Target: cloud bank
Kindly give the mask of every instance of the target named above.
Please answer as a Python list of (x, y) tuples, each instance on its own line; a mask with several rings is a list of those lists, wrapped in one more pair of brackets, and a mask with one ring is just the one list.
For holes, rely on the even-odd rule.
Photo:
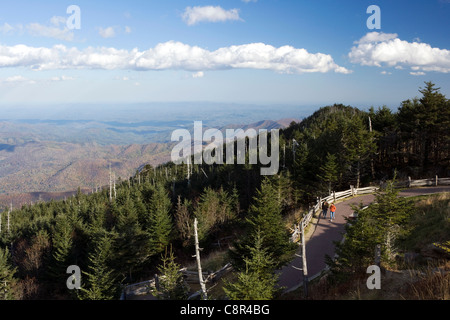
[(358, 46), (354, 46), (349, 54), (349, 58), (351, 62), (367, 66), (375, 66), (380, 67), (384, 66), (400, 68), (405, 67), (409, 67), (415, 72), (414, 75), (423, 75), (427, 71), (446, 73), (450, 73), (450, 50), (431, 47), (429, 44), (417, 42), (409, 42), (399, 39), (397, 34), (393, 34), (374, 32), (367, 34), (354, 44)]
[(35, 70), (78, 69), (102, 69), (107, 70), (122, 69), (146, 71), (151, 70), (184, 70), (194, 72), (212, 70), (237, 69), (249, 69), (270, 70), (280, 73), (296, 74), (320, 72), (320, 73), (333, 72), (346, 74), (352, 71), (336, 64), (330, 55), (321, 53), (310, 53), (305, 49), (298, 49), (291, 46), (283, 46), (278, 48), (262, 43), (254, 43), (220, 48), (214, 51), (210, 51), (196, 46), (192, 46), (179, 42), (169, 41), (143, 51), (137, 49), (129, 50), (101, 47), (96, 48), (91, 47), (81, 50), (74, 47), (69, 48), (64, 45), (56, 45), (52, 47), (33, 47), (25, 45), (6, 46), (0, 44), (0, 68), (15, 67), (23, 67)]

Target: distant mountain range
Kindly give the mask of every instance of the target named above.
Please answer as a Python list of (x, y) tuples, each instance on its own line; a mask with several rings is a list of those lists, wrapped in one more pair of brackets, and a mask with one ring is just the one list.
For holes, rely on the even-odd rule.
[[(102, 144), (89, 137), (85, 139), (81, 136), (76, 137), (71, 135), (88, 130), (91, 136), (96, 129), (99, 133), (105, 128), (101, 127), (95, 127), (92, 122), (67, 121), (63, 122), (39, 121), (17, 121), (13, 122), (4, 121), (0, 123), (0, 204), (6, 205), (12, 201), (15, 206), (39, 200), (47, 200), (51, 198), (59, 198), (69, 195), (79, 187), (86, 192), (108, 184), (109, 178), (109, 163), (116, 177), (125, 179), (134, 174), (139, 167), (148, 163), (154, 166), (170, 160), (170, 153), (175, 142), (170, 142), (170, 131), (166, 126), (174, 125), (179, 128), (179, 123), (163, 123), (159, 130), (161, 142), (154, 142), (143, 144)], [(292, 121), (299, 123), (300, 119), (287, 118), (276, 121), (266, 120), (246, 125), (240, 124), (230, 124), (216, 129), (224, 130), (229, 128), (256, 129), (269, 129), (286, 128)], [(119, 123), (107, 123), (108, 127), (116, 130), (113, 136), (122, 142), (127, 139), (129, 132), (125, 132), (133, 126), (132, 124)], [(194, 125), (185, 123), (186, 130)], [(142, 126), (134, 124), (135, 129)], [(101, 138), (106, 141), (113, 138)], [(105, 131), (100, 135), (107, 135)], [(122, 128), (127, 128), (123, 133)]]

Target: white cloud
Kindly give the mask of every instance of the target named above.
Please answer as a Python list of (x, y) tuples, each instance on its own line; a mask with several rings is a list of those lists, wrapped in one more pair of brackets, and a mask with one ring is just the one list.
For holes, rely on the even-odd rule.
[(199, 72), (195, 72), (197, 73), (192, 74), (192, 78), (203, 78), (204, 76), (204, 72), (200, 71)]
[(389, 41), (389, 40), (397, 38), (399, 36), (396, 34), (373, 32), (369, 32), (371, 33), (368, 33), (359, 40), (354, 42), (356, 44), (376, 43), (381, 42)]
[(50, 19), (50, 23), (57, 27), (59, 27), (62, 23), (62, 25), (66, 25), (67, 19), (66, 17), (58, 16), (54, 16)]
[(256, 2), (259, 0), (243, 0), (241, 1), (247, 3), (252, 2)]
[(20, 75), (15, 75), (17, 76), (11, 76), (5, 79), (1, 80), (0, 79), (0, 84), (12, 85), (21, 84), (33, 84), (37, 83), (33, 80), (31, 80)]
[(411, 75), (417, 76), (421, 76), (427, 74), (425, 73), (420, 71), (418, 72), (410, 72)]
[(30, 79), (20, 75), (15, 75), (17, 76), (11, 76), (4, 79), (0, 79), (0, 85), (7, 85), (11, 86), (22, 85), (34, 85), (40, 83), (58, 82), (74, 80), (76, 79), (73, 77), (64, 75), (60, 76), (55, 76), (48, 78), (34, 79)]
[(352, 47), (349, 57), (351, 62), (367, 66), (375, 66), (379, 67), (386, 66), (398, 68), (405, 67), (409, 67), (415, 71), (432, 71), (446, 73), (450, 73), (450, 50), (431, 47), (429, 44), (416, 42), (409, 42), (399, 39), (397, 34), (389, 34), (374, 32), (367, 34), (355, 43), (357, 46)]
[(69, 41), (73, 41), (74, 36), (73, 32), (66, 27), (66, 26), (60, 30), (59, 26), (48, 26), (37, 23), (29, 23), (26, 27), (29, 33), (34, 36), (39, 36), (53, 38), (61, 40)]
[(18, 75), (17, 76), (13, 76), (9, 77), (4, 80), (6, 82), (19, 82), (28, 81), (30, 80), (22, 76)]
[(61, 76), (56, 76), (51, 78), (50, 80), (53, 81), (66, 81), (75, 80), (75, 78), (73, 77), (63, 75)]
[(201, 22), (222, 22), (230, 20), (242, 20), (239, 15), (239, 9), (234, 9), (226, 10), (218, 6), (205, 6), (201, 7), (197, 6), (195, 7), (187, 7), (183, 13), (182, 17), (186, 24), (191, 26), (197, 24)]
[(7, 34), (14, 30), (14, 27), (13, 27), (9, 24), (5, 22), (3, 25), (0, 25), (0, 32), (4, 34)]
[(73, 41), (74, 37), (73, 31), (67, 28), (66, 23), (67, 18), (59, 16), (54, 16), (49, 20), (50, 24), (45, 25), (37, 22), (29, 23), (24, 26), (20, 24), (13, 26), (6, 22), (0, 25), (0, 32), (4, 34), (21, 34), (25, 29), (31, 36), (41, 37), (45, 37), (68, 41)]
[(132, 29), (131, 31), (131, 27), (127, 26), (125, 26), (125, 33), (128, 33), (126, 34), (131, 33)]
[(285, 46), (278, 48), (262, 43), (255, 43), (225, 47), (212, 51), (178, 42), (170, 41), (157, 45), (153, 48), (141, 52), (136, 48), (132, 50), (127, 50), (103, 47), (97, 48), (90, 47), (80, 50), (74, 47), (70, 48), (63, 45), (56, 45), (50, 48), (42, 47), (32, 47), (24, 45), (6, 46), (0, 44), (0, 67), (25, 67), (38, 70), (73, 69), (99, 69), (112, 70), (116, 69), (139, 70), (165, 70), (170, 69), (196, 72), (200, 71), (230, 69), (251, 69), (270, 70), (280, 73), (288, 73), (295, 74), (321, 72), (351, 73), (351, 71), (336, 64), (330, 55), (321, 53), (310, 53), (305, 49), (299, 49), (289, 46)]
[(100, 26), (99, 31), (99, 35), (104, 38), (111, 38), (115, 36), (115, 31), (114, 27), (101, 28)]

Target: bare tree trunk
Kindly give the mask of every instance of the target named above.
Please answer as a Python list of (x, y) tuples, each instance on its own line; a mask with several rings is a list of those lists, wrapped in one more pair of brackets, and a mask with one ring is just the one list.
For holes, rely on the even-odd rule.
[(357, 165), (357, 180), (356, 187), (358, 190), (360, 186), (360, 182), (361, 168), (361, 164), (360, 160), (358, 160)]
[(109, 162), (109, 199), (111, 203), (112, 201), (112, 182), (111, 169), (111, 165)]
[(113, 182), (114, 194), (114, 198), (115, 200), (117, 196), (116, 191), (116, 180), (115, 173), (112, 175), (114, 175)]
[(200, 257), (200, 251), (198, 237), (198, 233), (197, 226), (198, 222), (196, 218), (195, 217), (194, 223), (195, 243), (196, 255), (195, 255), (197, 262), (199, 278), (202, 294), (202, 298), (203, 300), (207, 300), (207, 293), (206, 289), (205, 282), (203, 279)]
[(7, 215), (7, 231), (9, 235), (10, 233), (10, 215), (12, 212), (12, 202), (10, 205), (10, 208)]

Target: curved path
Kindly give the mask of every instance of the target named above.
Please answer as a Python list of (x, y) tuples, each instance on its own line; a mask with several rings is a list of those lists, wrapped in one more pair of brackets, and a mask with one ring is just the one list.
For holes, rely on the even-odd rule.
[[(336, 211), (335, 220), (329, 221), (329, 211), (325, 220), (321, 214), (318, 220), (310, 225), (310, 230), (306, 237), (306, 252), (308, 268), (308, 275), (309, 279), (319, 274), (322, 270), (326, 268), (325, 259), (325, 255), (334, 256), (335, 252), (335, 248), (334, 241), (341, 241), (345, 228), (346, 221), (345, 218), (350, 216), (353, 212), (350, 206), (359, 204), (368, 205), (376, 198), (374, 194), (369, 194), (348, 199), (336, 203)], [(297, 257), (288, 265), (284, 267), (278, 272), (279, 276), (278, 282), (279, 286), (284, 287), (289, 291), (296, 289), (302, 284), (303, 276), (302, 272), (293, 267), (301, 268), (302, 264), (302, 258)], [(439, 186), (437, 187), (431, 187), (407, 189), (400, 192), (398, 196), (413, 196), (444, 192), (450, 192), (450, 186)]]

